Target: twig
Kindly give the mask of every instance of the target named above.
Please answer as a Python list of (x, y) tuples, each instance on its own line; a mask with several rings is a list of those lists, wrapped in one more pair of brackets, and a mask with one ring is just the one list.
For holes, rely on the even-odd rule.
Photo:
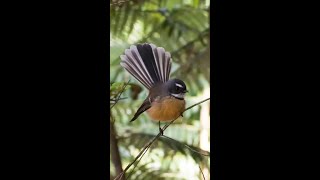
[(144, 153), (143, 153), (138, 161), (137, 162), (135, 167), (134, 165), (134, 167), (131, 171), (127, 178), (128, 180), (129, 178), (132, 174), (134, 170), (137, 166), (137, 165), (140, 161), (142, 158), (146, 153), (150, 147), (151, 145), (146, 149), (145, 149)]
[[(147, 143), (133, 161), (128, 165), (127, 166), (123, 171), (123, 172), (118, 175), (114, 180), (121, 179), (126, 171), (143, 155), (145, 151), (147, 151), (150, 146), (162, 135), (160, 131), (154, 138)], [(210, 100), (210, 98), (208, 98), (195, 104), (185, 109), (181, 114), (181, 115), (186, 111), (206, 101)], [(167, 124), (162, 128), (163, 132), (177, 119), (181, 116), (178, 116), (178, 117)]]
[(199, 168), (202, 174), (204, 180), (205, 180), (205, 177), (203, 172), (199, 164)]
[[(117, 176), (114, 180), (118, 179), (122, 179), (121, 178), (126, 171), (136, 162), (139, 157), (143, 155), (144, 151), (148, 149), (154, 142), (156, 140), (161, 136), (161, 133), (160, 133), (142, 148), (144, 149), (141, 151), (140, 152), (136, 157), (133, 162), (132, 162), (128, 165), (127, 166), (122, 173)], [(163, 130), (165, 130), (164, 128)]]
[(209, 100), (211, 99), (209, 98), (206, 99), (201, 101), (185, 109), (184, 112), (194, 107), (195, 106), (196, 106), (203, 103), (204, 102), (208, 101)]
[(118, 101), (121, 100), (127, 99), (129, 97), (122, 97), (124, 98), (114, 99), (110, 99), (110, 101), (115, 101), (115, 103), (118, 99)]
[(130, 82), (130, 78), (128, 81), (123, 87), (117, 98), (115, 99), (115, 103), (111, 105), (113, 106), (110, 107), (110, 112), (111, 110), (117, 103), (120, 99), (120, 98), (126, 87), (129, 83)]

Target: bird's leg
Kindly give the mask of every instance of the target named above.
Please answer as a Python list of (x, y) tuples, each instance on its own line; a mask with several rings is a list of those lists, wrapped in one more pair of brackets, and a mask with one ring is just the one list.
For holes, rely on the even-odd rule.
[(159, 123), (159, 130), (162, 136), (163, 136), (163, 131), (160, 125), (160, 120)]

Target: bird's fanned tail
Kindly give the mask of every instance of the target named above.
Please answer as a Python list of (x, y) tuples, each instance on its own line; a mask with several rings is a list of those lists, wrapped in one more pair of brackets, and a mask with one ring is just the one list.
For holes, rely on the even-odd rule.
[(133, 76), (142, 84), (149, 89), (154, 85), (159, 82), (164, 82), (168, 81), (170, 73), (171, 67), (171, 57), (170, 53), (165, 51), (164, 48), (155, 46), (154, 44), (150, 44), (144, 43), (146, 44), (139, 44), (135, 46), (133, 45), (125, 51), (125, 55), (120, 56), (121, 60), (122, 60), (120, 64)]

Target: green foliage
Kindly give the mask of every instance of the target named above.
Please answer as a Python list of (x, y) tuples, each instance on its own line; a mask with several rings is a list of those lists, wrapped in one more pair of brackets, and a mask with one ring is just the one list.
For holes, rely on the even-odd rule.
[(126, 83), (122, 82), (114, 82), (116, 83), (112, 83), (110, 87), (110, 97), (115, 97), (121, 93), (121, 92), (129, 89), (130, 87), (130, 85), (126, 85)]
[[(110, 5), (110, 34), (111, 38), (110, 43), (110, 104), (113, 105), (121, 92), (123, 91), (121, 96), (126, 98), (118, 101), (111, 111), (115, 125), (123, 167), (130, 163), (146, 143), (158, 133), (158, 124), (152, 121), (144, 112), (136, 121), (129, 123), (135, 112), (147, 96), (146, 90), (133, 78), (120, 66), (120, 55), (132, 44), (148, 42), (163, 47), (171, 53), (173, 62), (171, 78), (180, 78), (185, 82), (189, 91), (187, 98), (187, 105), (191, 105), (197, 102), (202, 95), (203, 91), (210, 86), (210, 63), (209, 59), (210, 55), (210, 51), (209, 0), (124, 0), (120, 1), (113, 1)], [(139, 164), (134, 170), (129, 179), (198, 179), (200, 174), (197, 167), (200, 163), (209, 168), (208, 157), (200, 155), (185, 147), (184, 143), (197, 151), (204, 152), (199, 149), (200, 115), (200, 107), (194, 107), (184, 113), (184, 117), (180, 118), (165, 131), (165, 135), (179, 141), (180, 143), (164, 137), (159, 138), (146, 154)], [(190, 166), (193, 171), (188, 171), (188, 168), (181, 168), (181, 164)], [(126, 173), (126, 177), (130, 174), (132, 167)], [(125, 84), (130, 80), (130, 84), (124, 89)]]
[[(130, 1), (120, 6), (110, 6), (111, 42), (111, 59), (112, 71), (116, 73), (121, 70), (119, 66), (120, 56), (125, 48), (127, 48), (132, 44), (147, 42), (153, 43), (159, 46), (165, 47), (166, 50), (171, 52), (175, 65), (179, 64), (180, 71), (172, 73), (178, 78), (183, 77), (183, 74), (188, 74), (185, 80), (191, 91), (194, 94), (204, 89), (203, 83), (193, 84), (196, 82), (202, 82), (194, 78), (199, 74), (203, 74), (207, 81), (209, 81), (209, 55), (210, 53), (208, 44), (209, 38), (209, 13), (204, 1), (180, 1), (168, 0), (166, 1)], [(116, 77), (112, 76), (111, 81), (122, 81), (124, 77)]]
[[(169, 157), (174, 155), (177, 153), (179, 153), (183, 155), (189, 155), (198, 163), (202, 162), (207, 158), (204, 155), (209, 155), (210, 153), (200, 149), (199, 148), (181, 141), (173, 140), (164, 136), (165, 137), (160, 137), (154, 144), (154, 145), (150, 147), (150, 153), (154, 148), (161, 147), (162, 147), (164, 151), (164, 157)], [(141, 133), (131, 133), (125, 137), (121, 138), (120, 139), (120, 143), (124, 145), (125, 146), (134, 145), (138, 149), (142, 148), (143, 146), (155, 137), (155, 135), (146, 133), (139, 132)], [(186, 145), (190, 148), (185, 148), (187, 147), (184, 145)]]

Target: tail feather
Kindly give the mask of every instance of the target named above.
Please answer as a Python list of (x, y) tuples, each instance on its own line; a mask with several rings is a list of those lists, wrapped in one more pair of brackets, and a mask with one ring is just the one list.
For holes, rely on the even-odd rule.
[(125, 55), (120, 56), (122, 60), (120, 64), (133, 76), (141, 83), (147, 88), (149, 89), (155, 84), (159, 82), (164, 82), (168, 81), (171, 69), (171, 57), (170, 53), (165, 51), (162, 47), (157, 47), (153, 44), (149, 44), (145, 43), (146, 44), (139, 44), (136, 46), (132, 46), (125, 51)]
[(148, 44), (139, 44), (138, 43), (137, 48), (142, 59), (148, 71), (148, 72), (151, 76), (152, 80), (156, 83), (156, 82), (160, 82), (159, 72), (158, 71), (154, 55), (152, 49), (152, 47)]
[(159, 74), (161, 83), (162, 82), (165, 82), (169, 80), (169, 77), (171, 69), (171, 57), (170, 53), (165, 51), (165, 49), (161, 47), (157, 47), (153, 44), (150, 44), (153, 50), (153, 55), (154, 55), (157, 68), (157, 73)]
[(130, 61), (129, 60), (127, 56), (121, 55), (121, 59), (126, 59), (120, 63), (121, 65), (122, 66), (133, 76), (142, 84), (149, 89), (151, 87), (150, 85), (151, 83), (147, 81), (149, 79), (145, 77), (144, 76), (143, 71), (133, 63)]

